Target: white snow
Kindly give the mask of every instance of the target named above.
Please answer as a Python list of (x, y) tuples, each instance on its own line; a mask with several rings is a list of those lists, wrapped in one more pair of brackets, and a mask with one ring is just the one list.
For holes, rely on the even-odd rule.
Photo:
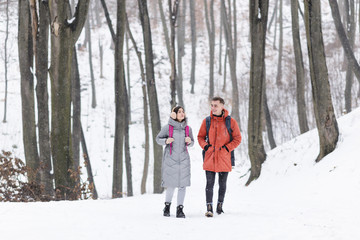
[[(87, 240), (112, 239), (213, 239), (280, 240), (284, 239), (349, 240), (360, 239), (358, 225), (360, 221), (360, 137), (360, 107), (339, 119), (340, 136), (337, 149), (319, 163), (314, 162), (318, 153), (318, 138), (316, 129), (295, 138), (298, 132), (294, 86), (286, 82), (294, 82), (294, 67), (289, 67), (293, 62), (291, 37), (283, 39), (287, 50), (284, 57), (284, 88), (279, 88), (274, 84), (277, 66), (277, 51), (272, 48), (274, 31), (267, 34), (267, 91), (276, 140), (280, 146), (270, 152), (265, 140), (268, 158), (264, 164), (260, 178), (248, 187), (244, 186), (248, 176), (240, 177), (246, 174), (250, 166), (247, 154), (247, 134), (248, 90), (250, 47), (248, 40), (248, 2), (242, 4), (239, 0), (237, 9), (239, 13), (238, 36), (238, 65), (237, 74), (239, 81), (241, 123), (243, 140), (236, 155), (236, 167), (229, 176), (224, 208), (225, 214), (211, 218), (205, 218), (205, 175), (202, 169), (201, 150), (197, 143), (189, 149), (192, 163), (192, 185), (187, 190), (184, 206), (186, 219), (175, 219), (176, 195), (172, 205), (170, 218), (162, 217), (165, 194), (152, 194), (153, 161), (152, 152), (147, 183), (147, 194), (141, 196), (140, 189), (144, 155), (144, 131), (140, 72), (135, 54), (132, 49), (130, 62), (132, 122), (130, 133), (134, 197), (111, 200), (113, 148), (114, 142), (114, 52), (110, 49), (111, 39), (107, 25), (103, 24), (101, 28), (93, 29), (93, 57), (98, 108), (91, 109), (91, 89), (87, 50), (78, 51), (82, 93), (82, 122), (100, 200), (51, 202), (47, 203), (10, 203), (0, 202), (0, 239), (34, 239), (38, 240), (61, 239)], [(198, 32), (195, 94), (190, 94), (190, 68), (191, 58), (190, 31), (186, 29), (187, 41), (183, 62), (185, 109), (195, 135), (198, 131), (202, 120), (209, 112), (207, 99), (208, 89), (208, 42), (206, 30)], [(22, 128), (20, 84), (17, 50), (17, 18), (12, 17), (9, 47), (9, 88), (7, 116), (7, 123), (0, 122), (0, 149), (9, 150), (23, 160)], [(161, 123), (165, 124), (168, 118), (170, 95), (169, 83), (170, 67), (163, 39), (161, 26), (159, 18), (157, 27), (153, 25), (153, 44), (156, 62), (165, 57), (155, 68), (155, 76), (160, 108)], [(337, 67), (343, 59), (342, 48), (334, 48), (327, 57), (334, 104), (337, 116), (341, 115), (343, 107), (344, 72)], [(130, 27), (139, 46), (143, 52), (142, 36), (136, 3), (128, 1)], [(323, 7), (325, 44), (331, 49), (335, 33), (328, 6)], [(215, 93), (224, 96), (228, 108), (231, 108), (231, 84), (228, 70), (226, 93), (221, 92), (223, 75), (215, 74)], [(104, 78), (99, 78), (99, 52), (96, 45), (99, 38), (104, 47)], [(0, 120), (3, 116), (4, 70), (0, 64)], [(286, 34), (291, 36), (290, 9), (285, 3), (284, 12)], [(307, 106), (310, 129), (315, 126), (310, 102)], [(358, 84), (355, 80), (353, 90), (354, 108), (360, 105), (356, 96)], [(311, 89), (307, 80), (306, 92), (308, 101), (311, 101)], [(4, 15), (1, 7), (0, 27), (5, 26)], [(15, 17), (18, 5), (14, 1), (11, 10)], [(109, 8), (114, 22), (117, 8)], [(217, 183), (214, 190), (214, 202), (217, 202)], [(304, 57), (307, 43), (303, 42)], [(5, 33), (0, 31), (0, 42)], [(152, 24), (157, 16), (151, 16)], [(215, 73), (219, 67), (216, 61)], [(82, 34), (79, 43), (85, 38)]]
[(358, 226), (360, 219), (360, 164), (359, 160), (360, 148), (360, 108), (355, 111), (339, 119), (341, 135), (337, 149), (326, 157), (320, 163), (314, 164), (318, 151), (317, 131), (313, 130), (290, 141), (268, 153), (267, 161), (263, 166), (261, 178), (244, 188), (245, 178), (239, 179), (241, 173), (236, 170), (229, 175), (227, 192), (224, 207), (225, 214), (209, 218), (205, 218), (205, 196), (204, 192), (205, 178), (202, 168), (201, 152), (197, 149), (190, 150), (192, 159), (192, 186), (188, 188), (184, 206), (186, 219), (178, 219), (174, 217), (176, 204), (174, 199), (170, 218), (162, 217), (164, 194), (150, 194), (113, 200), (109, 200), (38, 203), (0, 203), (1, 239), (115, 239), (119, 238), (130, 239), (240, 239), (300, 239), (327, 239), (359, 239), (360, 233)]

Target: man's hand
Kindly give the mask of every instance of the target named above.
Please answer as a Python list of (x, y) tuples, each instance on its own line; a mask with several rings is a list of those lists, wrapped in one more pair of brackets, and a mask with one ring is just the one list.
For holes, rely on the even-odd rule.
[[(227, 150), (227, 152), (229, 152), (228, 148), (224, 145), (221, 147)], [(220, 148), (220, 150), (221, 150), (221, 149)]]
[(170, 143), (174, 142), (174, 138), (168, 138), (167, 137), (166, 144), (170, 144)]
[(207, 149), (213, 145), (209, 144), (205, 146), (204, 149), (205, 151), (209, 150)]
[(185, 137), (185, 142), (188, 144), (190, 144), (192, 141), (190, 137)]

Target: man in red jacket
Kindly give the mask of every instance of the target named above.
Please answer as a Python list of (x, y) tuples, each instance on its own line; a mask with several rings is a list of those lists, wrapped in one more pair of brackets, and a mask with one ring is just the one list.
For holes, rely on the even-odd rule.
[[(212, 218), (213, 214), (212, 202), (213, 196), (213, 191), (216, 173), (218, 173), (219, 181), (219, 185), (218, 200), (216, 212), (219, 214), (224, 213), (222, 208), (226, 190), (226, 184), (228, 173), (232, 170), (231, 159), (231, 152), (241, 143), (241, 136), (238, 124), (235, 119), (231, 118), (230, 121), (232, 133), (231, 136), (226, 125), (226, 119), (229, 115), (229, 113), (224, 107), (225, 101), (219, 97), (214, 97), (211, 102), (210, 125), (209, 130), (207, 133), (206, 119), (204, 119), (200, 128), (198, 135), (198, 141), (200, 145), (205, 152), (203, 166), (203, 168), (206, 172), (206, 177), (207, 181), (206, 188), (206, 195), (207, 211), (205, 215)], [(232, 134), (232, 141), (231, 139)]]

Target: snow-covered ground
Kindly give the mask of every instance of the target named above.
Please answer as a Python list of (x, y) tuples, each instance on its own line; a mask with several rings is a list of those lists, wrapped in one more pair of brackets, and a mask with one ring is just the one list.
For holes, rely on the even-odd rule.
[[(260, 178), (248, 187), (244, 187), (248, 175), (242, 177), (250, 167), (247, 151), (247, 110), (250, 46), (248, 41), (248, 6), (238, 1), (239, 21), (238, 72), (240, 99), (240, 112), (243, 141), (236, 155), (236, 167), (229, 176), (227, 193), (224, 208), (225, 214), (209, 219), (205, 218), (205, 175), (202, 169), (201, 150), (197, 143), (190, 151), (192, 163), (192, 186), (188, 188), (184, 208), (187, 219), (178, 219), (174, 217), (176, 201), (172, 205), (172, 215), (169, 219), (162, 216), (164, 194), (152, 194), (153, 159), (151, 159), (147, 184), (147, 194), (140, 196), (140, 184), (143, 170), (144, 148), (144, 139), (141, 83), (137, 60), (132, 49), (130, 63), (132, 122), (130, 133), (134, 197), (111, 200), (114, 121), (114, 89), (113, 52), (110, 48), (111, 41), (109, 31), (104, 23), (101, 28), (92, 29), (93, 57), (98, 107), (91, 109), (91, 89), (87, 50), (78, 51), (82, 92), (82, 122), (95, 178), (95, 183), (101, 200), (40, 203), (0, 203), (0, 239), (118, 239), (220, 239), (302, 239), (347, 240), (360, 239), (360, 231), (357, 227), (360, 220), (360, 165), (359, 161), (360, 151), (360, 108), (339, 119), (340, 135), (338, 149), (318, 163), (314, 163), (318, 150), (318, 139), (316, 129), (294, 139), (298, 134), (295, 95), (295, 81), (291, 37), (284, 38), (285, 54), (284, 59), (284, 84), (282, 88), (275, 85), (277, 50), (272, 48), (273, 32), (268, 34), (267, 45), (267, 66), (269, 107), (273, 118), (275, 139), (280, 146), (269, 152)], [(23, 159), (20, 81), (17, 54), (17, 3), (12, 1), (9, 46), (10, 51), (7, 123), (0, 122), (0, 150), (4, 149)], [(184, 66), (184, 91), (185, 109), (194, 133), (198, 132), (202, 119), (209, 114), (207, 98), (208, 90), (208, 42), (206, 29), (198, 27), (197, 62), (195, 94), (190, 94), (190, 71), (191, 47), (188, 29), (185, 49)], [(165, 57), (155, 68), (155, 74), (162, 124), (166, 123), (170, 109), (170, 93), (169, 84), (170, 66), (163, 40), (159, 16), (151, 16), (152, 23), (158, 21), (157, 27), (153, 25), (153, 46), (157, 62)], [(332, 94), (337, 115), (340, 116), (343, 108), (344, 70), (338, 68), (343, 59), (341, 47), (337, 46), (327, 53)], [(335, 32), (327, 2), (322, 0), (325, 44), (329, 49), (335, 41)], [(128, 1), (130, 25), (135, 38), (142, 50), (142, 36), (135, 3)], [(231, 109), (231, 84), (228, 76), (226, 93), (221, 92), (223, 76), (215, 73), (215, 93), (225, 97), (227, 108)], [(0, 63), (0, 121), (3, 117), (4, 73), (2, 57)], [(99, 78), (99, 52), (96, 44), (101, 40), (104, 50), (104, 78)], [(311, 89), (308, 81), (306, 90), (310, 128), (315, 126), (312, 115)], [(3, 46), (5, 24), (4, 5), (0, 5), (0, 45)], [(286, 36), (291, 36), (289, 6), (285, 4), (284, 9)], [(356, 96), (358, 84), (355, 80), (353, 91), (354, 106), (359, 106), (359, 100)], [(115, 19), (115, 8), (110, 8), (111, 16)], [(303, 51), (306, 56), (306, 44), (303, 42)], [(5, 50), (0, 48), (1, 58)], [(219, 66), (216, 61), (216, 73)], [(264, 134), (267, 151), (268, 145)], [(84, 36), (78, 41), (82, 43)]]
[(354, 240), (360, 238), (359, 224), (360, 220), (360, 164), (359, 160), (360, 150), (360, 108), (338, 120), (341, 133), (337, 149), (318, 163), (314, 163), (318, 150), (318, 141), (316, 129), (311, 131), (292, 140), (269, 152), (267, 160), (263, 167), (261, 178), (244, 188), (246, 177), (240, 178), (241, 174), (234, 170), (229, 176), (223, 215), (216, 215), (212, 218), (205, 218), (205, 176), (202, 167), (201, 152), (197, 149), (192, 149), (190, 153), (192, 158), (192, 185), (188, 189), (184, 205), (185, 219), (177, 219), (174, 215), (176, 204), (175, 195), (170, 218), (161, 216), (165, 194), (150, 194), (113, 200), (108, 200), (38, 203), (0, 203), (0, 219), (1, 239), (65, 239), (70, 240), (89, 239), (173, 239), (244, 239), (255, 240), (284, 239), (301, 240), (305, 239), (328, 240)]

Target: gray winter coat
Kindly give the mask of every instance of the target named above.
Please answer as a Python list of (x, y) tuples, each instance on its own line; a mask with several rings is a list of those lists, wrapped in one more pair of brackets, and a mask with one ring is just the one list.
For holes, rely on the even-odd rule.
[[(168, 124), (164, 126), (158, 134), (156, 140), (159, 145), (166, 145), (164, 150), (162, 162), (162, 187), (181, 187), (190, 186), (190, 179), (191, 175), (190, 170), (190, 158), (189, 154), (186, 149), (185, 140), (185, 128), (187, 125), (186, 119), (182, 122), (178, 122), (170, 118)], [(173, 125), (173, 134), (174, 142), (172, 142), (172, 152), (170, 156), (170, 144), (166, 144), (166, 141), (169, 136), (169, 125)], [(192, 141), (187, 147), (190, 147), (194, 145), (194, 140), (191, 127), (189, 127), (189, 136)]]

